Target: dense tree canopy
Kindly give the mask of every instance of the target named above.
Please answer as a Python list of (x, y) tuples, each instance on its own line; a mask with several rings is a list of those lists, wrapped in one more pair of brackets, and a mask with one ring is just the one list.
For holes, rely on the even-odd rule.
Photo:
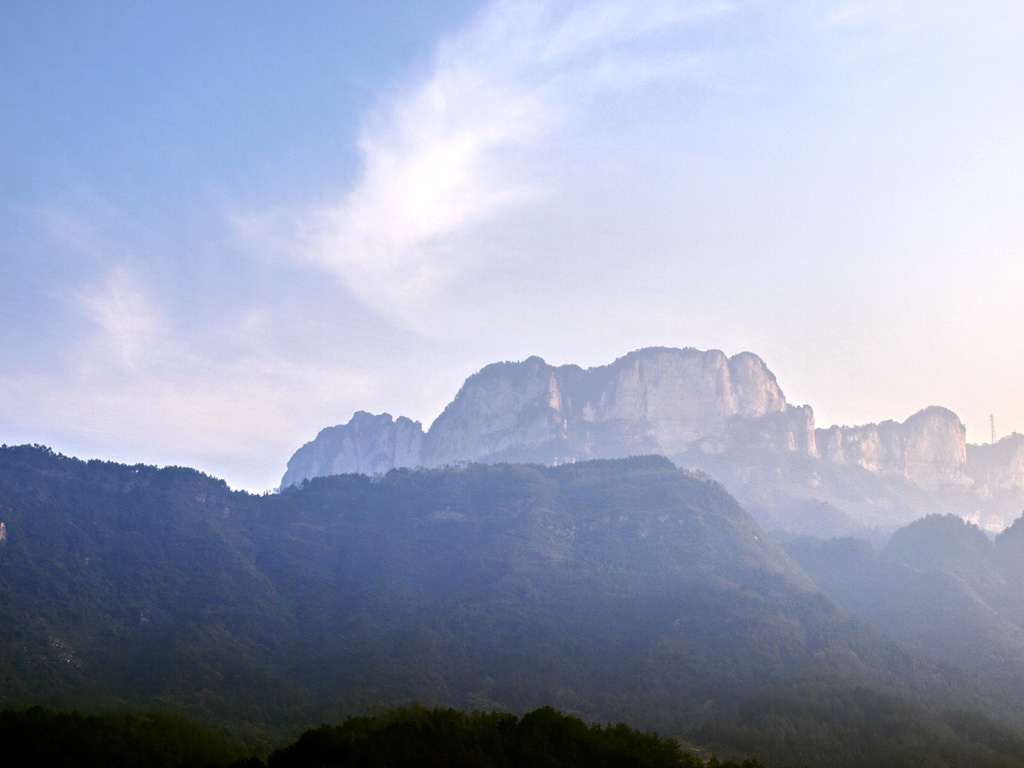
[[(923, 765), (952, 766), (950, 755), (1014, 761), (1018, 754), (1017, 731), (1002, 731), (991, 716), (1013, 723), (1023, 697), (986, 687), (968, 675), (926, 662), (834, 607), (721, 487), (654, 457), (553, 467), (502, 465), (320, 478), (288, 492), (260, 497), (230, 491), (224, 483), (191, 470), (76, 461), (37, 447), (0, 448), (0, 703), (24, 707), (38, 703), (93, 712), (166, 706), (228, 731), (255, 751), (265, 752), (311, 725), (420, 702), (440, 710), (393, 715), (387, 728), (410, 729), (418, 717), (472, 726), (509, 724), (511, 715), (463, 716), (450, 711), (535, 713), (514, 722), (516, 735), (554, 721), (559, 740), (594, 730), (582, 722), (615, 722), (712, 745), (723, 755), (821, 766), (872, 766), (879, 755), (915, 754)], [(326, 744), (362, 725), (351, 722), (319, 734)], [(859, 690), (881, 697), (886, 706), (861, 707)], [(625, 732), (604, 728), (599, 753)], [(560, 721), (546, 705), (578, 717), (578, 722)], [(974, 709), (973, 719), (948, 718), (948, 711)], [(465, 750), (484, 749), (467, 735)]]

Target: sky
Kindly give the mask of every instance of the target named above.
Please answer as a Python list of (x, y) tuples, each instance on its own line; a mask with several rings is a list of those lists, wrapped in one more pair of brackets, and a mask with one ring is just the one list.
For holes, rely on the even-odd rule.
[(273, 489), (296, 448), (359, 410), (409, 416), (428, 427), (469, 375), (491, 362), (539, 355), (552, 364), (602, 365), (636, 348), (656, 345), (757, 353), (774, 372), (790, 404), (811, 404), (818, 426), (902, 420), (929, 404), (949, 407), (965, 422), (969, 442), (988, 442), (992, 414), (999, 438), (1024, 425), (1024, 6), (1017, 1), (890, 0), (494, 2), (65, 2), (0, 0), (0, 443), (40, 443), (81, 458), (192, 466), (252, 492)]

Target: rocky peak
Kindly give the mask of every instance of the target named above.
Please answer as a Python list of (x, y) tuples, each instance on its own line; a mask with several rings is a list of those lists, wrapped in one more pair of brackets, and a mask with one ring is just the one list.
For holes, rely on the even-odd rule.
[[(440, 466), (468, 461), (555, 464), (587, 459), (660, 453), (683, 466), (702, 468), (717, 476), (746, 503), (792, 505), (784, 499), (820, 499), (873, 522), (879, 510), (953, 510), (973, 519), (1002, 520), (1024, 506), (1024, 435), (1014, 435), (993, 446), (966, 446), (964, 426), (954, 412), (929, 406), (903, 421), (816, 430), (811, 407), (789, 405), (773, 374), (758, 356), (746, 351), (728, 358), (722, 351), (656, 347), (633, 351), (605, 365), (584, 369), (575, 365), (552, 366), (539, 357), (488, 365), (468, 378), (427, 432), (410, 419), (357, 412), (347, 424), (326, 429), (294, 454), (281, 484), (286, 486), (318, 475), (385, 472), (395, 467)], [(881, 478), (883, 482), (868, 481), (865, 471)]]
[(757, 355), (749, 352), (742, 352), (728, 360), (731, 381), (734, 388), (737, 414), (749, 418), (762, 416), (770, 412), (782, 412), (786, 410), (786, 402), (774, 375)]
[(924, 488), (931, 488), (950, 484), (961, 485), (965, 483), (966, 453), (966, 429), (956, 414), (946, 408), (931, 406), (912, 415), (903, 423), (905, 449), (906, 477)]
[(609, 458), (648, 453), (677, 456), (699, 444), (702, 450), (722, 451), (738, 439), (754, 440), (780, 450), (816, 454), (811, 408), (788, 406), (773, 374), (759, 357), (747, 351), (730, 358), (717, 350), (650, 348), (634, 351), (607, 365), (585, 370), (575, 365), (551, 366), (539, 357), (489, 365), (470, 377), (424, 436), (417, 422), (358, 412), (348, 424), (324, 430), (292, 458), (283, 486), (320, 474), (385, 471), (395, 466), (437, 466), (464, 461), (526, 461), (553, 463), (598, 457)]
[[(994, 443), (967, 446), (967, 471), (978, 493), (984, 498), (991, 498), (1005, 493), (1010, 489), (1024, 489), (1024, 434), (1014, 433)], [(1021, 504), (1017, 503), (1018, 510)]]
[(323, 429), (314, 440), (302, 446), (291, 458), (281, 484), (282, 488), (319, 476), (348, 473), (374, 474), (402, 466), (419, 466), (421, 458), (424, 435), (421, 424), (404, 417), (393, 420), (390, 414), (375, 415), (359, 410), (347, 424)]
[(718, 424), (733, 416), (758, 417), (772, 411), (784, 411), (787, 404), (773, 376), (757, 355), (743, 353), (730, 359), (717, 349), (704, 352), (693, 349), (648, 348), (631, 353), (602, 368), (591, 369), (588, 373), (595, 378), (606, 378), (609, 373), (612, 380), (602, 390), (599, 397), (589, 399), (588, 403), (594, 410), (593, 420), (624, 418), (648, 423), (662, 431), (662, 440), (691, 442), (708, 431), (709, 425)]
[(893, 421), (851, 427), (839, 426), (816, 430), (818, 450), (822, 457), (837, 465), (858, 465), (875, 474), (905, 478), (926, 489), (949, 485), (962, 485), (966, 483), (966, 429), (954, 412), (933, 405), (916, 413), (901, 424)]
[[(727, 439), (735, 419), (760, 419), (770, 414), (786, 414), (787, 405), (774, 377), (758, 356), (747, 352), (730, 359), (718, 350), (704, 352), (693, 349), (647, 348), (630, 353), (607, 365), (584, 370), (575, 365), (554, 367), (535, 357), (522, 362), (490, 365), (470, 378), (428, 432), (425, 462), (429, 467), (462, 460), (524, 460), (548, 462), (655, 452), (673, 457), (690, 448), (698, 441), (709, 439), (717, 446)], [(790, 434), (780, 443), (808, 445), (806, 437), (796, 440)]]
[(467, 379), (453, 400), (431, 426), (423, 458), (425, 466), (435, 466), (521, 451), (556, 438), (564, 427), (562, 387), (559, 382), (559, 370), (535, 356), (518, 363), (506, 362), (489, 365)]

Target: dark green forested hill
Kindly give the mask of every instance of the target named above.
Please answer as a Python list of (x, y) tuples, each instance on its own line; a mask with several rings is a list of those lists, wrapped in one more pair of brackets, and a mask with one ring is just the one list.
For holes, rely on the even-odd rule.
[(348, 718), (338, 726), (325, 725), (305, 731), (298, 739), (265, 756), (251, 753), (217, 732), (184, 718), (164, 714), (87, 716), (76, 712), (55, 712), (40, 708), (0, 711), (0, 735), (4, 768), (257, 768), (324, 768), (328, 766), (359, 768), (556, 768), (762, 768), (756, 759), (723, 762), (713, 755), (706, 760), (684, 750), (676, 740), (638, 731), (623, 724), (591, 725), (544, 707), (519, 717), (508, 713), (472, 713), (416, 706), (379, 712), (374, 715)]
[[(268, 768), (304, 768), (315, 765), (360, 766), (389, 766), (414, 765), (426, 768), (534, 768), (541, 765), (576, 768), (704, 768), (705, 763), (694, 755), (684, 752), (676, 741), (636, 731), (622, 724), (589, 726), (577, 718), (566, 716), (550, 708), (541, 708), (519, 717), (505, 713), (463, 713), (456, 710), (415, 708), (387, 711), (371, 717), (351, 718), (339, 726), (324, 726), (306, 732), (294, 743), (273, 753), (268, 759)], [(751, 760), (745, 768), (760, 768)]]
[[(735, 718), (767, 691), (831, 691), (819, 720), (834, 719), (859, 690), (882, 691), (935, 729), (947, 708), (980, 708), (1002, 717), (1007, 708), (966, 675), (921, 662), (893, 642), (837, 610), (720, 486), (654, 457), (561, 466), (477, 465), (438, 471), (394, 471), (383, 477), (325, 477), (280, 494), (259, 497), (230, 491), (223, 483), (192, 470), (84, 462), (25, 446), (0, 449), (0, 690), (4, 703), (72, 706), (167, 705), (229, 728), (252, 744), (320, 722), (418, 700), (429, 706), (522, 712), (549, 705), (594, 722), (617, 721), (674, 735), (701, 731), (724, 750), (753, 743)], [(801, 754), (791, 746), (773, 747), (773, 760)], [(953, 728), (949, 737), (971, 750), (972, 737)], [(799, 713), (804, 727), (815, 719), (814, 708)], [(850, 742), (851, 734), (839, 729), (828, 738)], [(854, 723), (860, 740), (876, 738)]]
[(0, 743), (2, 747), (2, 761), (5, 768), (175, 768), (244, 768), (247, 764), (259, 766), (248, 762), (252, 757), (250, 752), (222, 734), (188, 719), (163, 713), (148, 713), (144, 715), (86, 715), (76, 712), (53, 712), (37, 706), (24, 710), (3, 709), (0, 713)]
[(293, 686), (281, 676), (275, 653), (294, 625), (290, 609), (255, 565), (255, 544), (244, 516), (255, 514), (254, 498), (229, 492), (225, 484), (194, 471), (71, 460), (42, 449), (23, 447), (0, 451), (0, 518), (6, 535), (0, 547), (0, 683), (6, 704), (94, 705), (100, 703), (170, 704), (200, 714), (257, 722), (263, 719), (262, 691), (284, 696)]

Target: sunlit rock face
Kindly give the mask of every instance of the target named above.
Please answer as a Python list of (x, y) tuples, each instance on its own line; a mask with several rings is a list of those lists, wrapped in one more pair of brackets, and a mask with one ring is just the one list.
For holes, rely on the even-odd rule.
[(657, 348), (636, 351), (608, 365), (585, 370), (575, 366), (552, 367), (536, 356), (520, 363), (492, 364), (470, 378), (428, 432), (424, 457), (425, 465), (432, 466), (467, 460), (507, 459), (512, 460), (563, 461), (654, 452), (672, 456), (705, 439), (709, 441), (709, 451), (730, 443), (730, 426), (735, 419), (759, 419), (770, 414), (785, 414), (788, 407), (773, 375), (759, 358), (747, 352), (729, 359), (722, 352)]
[(492, 364), (470, 377), (431, 427), (427, 439), (423, 459), (424, 466), (435, 466), (496, 456), (512, 456), (564, 438), (566, 430), (566, 419), (558, 370), (548, 365), (537, 356), (522, 362)]
[(929, 407), (913, 415), (901, 424), (893, 421), (850, 427), (833, 427), (816, 431), (818, 449), (821, 456), (832, 463), (840, 465), (858, 465), (875, 474), (905, 478), (924, 488), (935, 488), (947, 485), (963, 485), (969, 482), (966, 474), (967, 452), (965, 427), (954, 413), (944, 408)]
[(586, 424), (598, 425), (620, 423), (632, 427), (635, 442), (648, 443), (667, 454), (678, 453), (702, 438), (724, 436), (730, 420), (736, 416), (754, 418), (786, 410), (786, 403), (774, 377), (761, 360), (748, 352), (729, 359), (718, 350), (703, 352), (691, 349), (647, 349), (630, 354), (605, 367), (593, 369), (574, 395), (575, 415)]
[(302, 446), (291, 458), (282, 481), (283, 488), (317, 476), (350, 473), (375, 474), (403, 466), (413, 467), (420, 465), (424, 435), (421, 424), (404, 417), (393, 420), (389, 414), (375, 415), (360, 411), (345, 425), (326, 428), (317, 435), (316, 439)]
[(730, 357), (717, 350), (649, 348), (632, 352), (607, 365), (586, 369), (574, 365), (552, 366), (540, 358), (492, 364), (470, 377), (427, 432), (407, 418), (357, 412), (347, 424), (326, 429), (295, 453), (282, 480), (282, 488), (322, 475), (351, 473), (378, 474), (399, 467), (435, 467), (468, 462), (509, 462), (549, 464), (646, 454), (663, 454), (680, 466), (709, 472), (767, 520), (804, 528), (814, 535), (825, 535), (817, 519), (793, 517), (820, 502), (841, 534), (866, 525), (880, 530), (928, 512), (952, 512), (997, 530), (1019, 514), (1024, 502), (1024, 436), (1016, 435), (993, 446), (966, 446), (964, 426), (952, 411), (929, 406), (904, 421), (816, 430), (812, 408), (788, 404), (773, 374), (758, 356), (747, 352)]
[(537, 357), (521, 363), (505, 363), (489, 366), (468, 380), (462, 390), (431, 428), (426, 441), (425, 463), (430, 467), (462, 460), (520, 460), (552, 462), (656, 453), (674, 457), (696, 446), (707, 452), (720, 452), (735, 446), (738, 440), (786, 451), (805, 451), (815, 455), (811, 409), (789, 407), (773, 375), (756, 355), (745, 353), (729, 358), (719, 351), (654, 348), (633, 352), (608, 365), (585, 370), (575, 366), (550, 367)]
[(991, 444), (977, 445), (969, 445), (967, 449), (967, 471), (974, 485), (975, 490), (984, 498), (991, 498), (1011, 490), (1024, 490), (1024, 435), (1015, 433)]
[(965, 474), (966, 462), (966, 429), (955, 413), (944, 408), (932, 406), (916, 413), (904, 422), (906, 478), (925, 488), (932, 488), (951, 484), (962, 485), (968, 482)]
[(744, 445), (817, 456), (812, 409), (788, 406), (773, 374), (758, 356), (746, 352), (730, 358), (716, 350), (652, 348), (633, 352), (608, 365), (585, 370), (573, 365), (554, 367), (535, 356), (521, 362), (491, 364), (469, 378), (425, 436), (414, 421), (359, 413), (347, 425), (329, 428), (295, 454), (281, 485), (285, 486), (319, 474), (384, 471), (397, 466), (439, 466), (466, 461), (526, 461), (546, 463), (657, 453), (673, 457), (695, 447), (712, 454)]

